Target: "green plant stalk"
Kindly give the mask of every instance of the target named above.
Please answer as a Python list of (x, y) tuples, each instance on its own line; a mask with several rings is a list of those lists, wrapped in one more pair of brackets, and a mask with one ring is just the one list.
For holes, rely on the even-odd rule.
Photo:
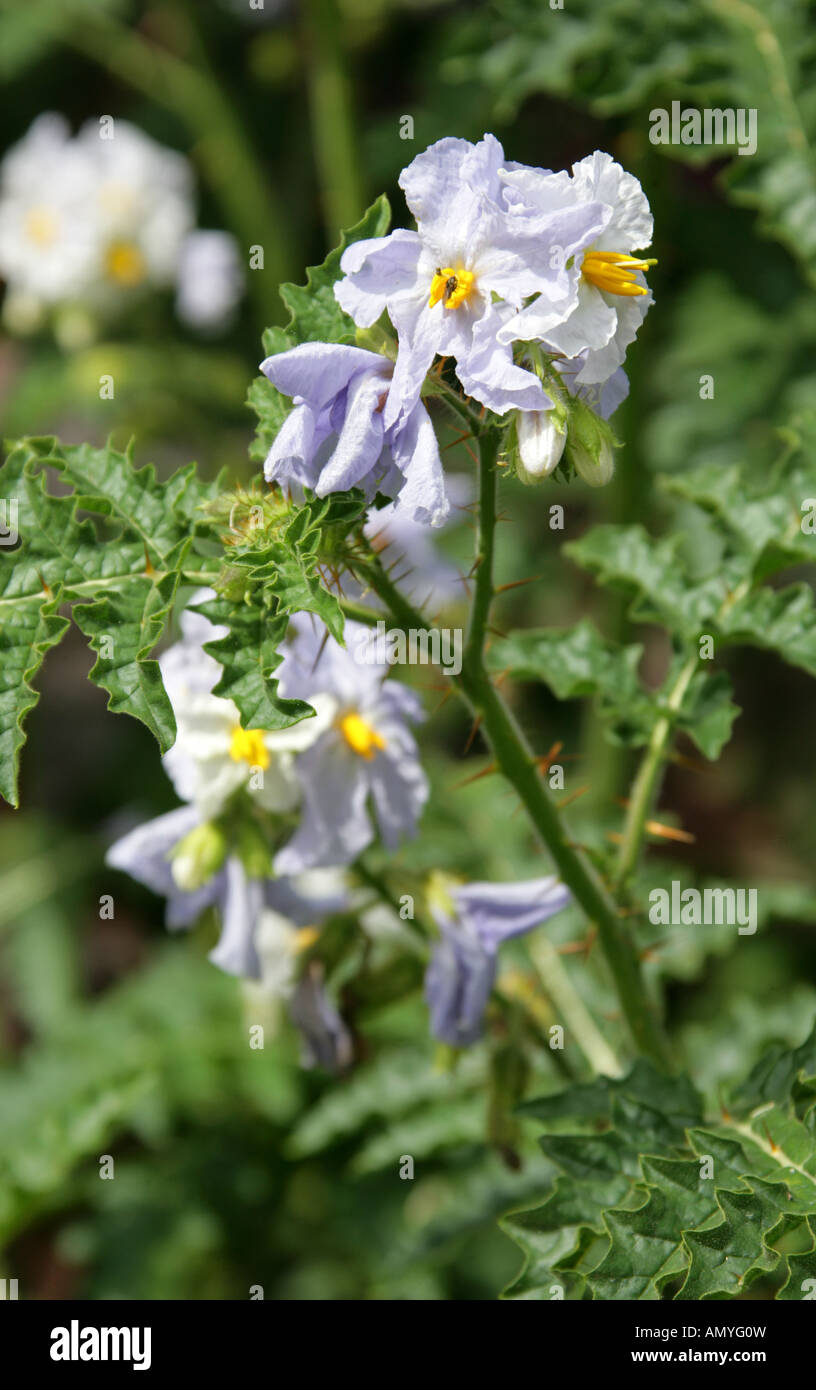
[(531, 939), (529, 947), (530, 955), (540, 975), (544, 991), (565, 1023), (595, 1073), (615, 1077), (621, 1077), (623, 1070), (617, 1057), (600, 1032), (580, 996), (575, 989), (557, 951), (544, 931), (537, 931)]
[(695, 651), (682, 668), (668, 697), (667, 706), (670, 713), (662, 716), (655, 725), (632, 787), (614, 881), (616, 891), (625, 888), (636, 868), (646, 832), (646, 823), (652, 811), (668, 744), (675, 725), (675, 715), (679, 711), (691, 680), (698, 666), (699, 658)]
[(352, 86), (345, 66), (343, 27), (336, 0), (304, 0), (305, 21), (306, 67), (314, 152), (322, 197), (324, 220), (329, 245), (335, 245), (340, 231), (356, 222), (364, 205), (364, 192), (358, 171), (360, 164), (359, 142), (354, 129)]
[[(534, 757), (514, 719), (484, 669), (483, 646), (493, 588), (492, 567), (496, 477), (495, 472), (496, 442), (482, 435), (480, 439), (480, 492), (484, 511), (481, 517), (474, 608), (461, 674), (451, 679), (480, 723), (501, 772), (516, 791), (541, 839), (545, 842), (562, 879), (597, 930), (599, 943), (609, 966), (624, 1015), (637, 1049), (661, 1066), (669, 1066), (668, 1051), (656, 1013), (647, 997), (634, 945), (624, 933), (617, 905), (582, 852), (570, 842), (564, 823), (543, 782)], [(423, 620), (389, 578), (376, 557), (365, 571), (371, 587), (386, 604), (396, 624), (405, 630), (424, 627)]]
[[(262, 327), (281, 322), (285, 316), (277, 285), (290, 279), (296, 270), (285, 217), (269, 186), (269, 174), (256, 159), (229, 96), (201, 56), (195, 67), (142, 37), (137, 32), (101, 17), (95, 19), (85, 18), (62, 37), (68, 46), (99, 64), (121, 80), (178, 114), (197, 143), (196, 155), (246, 256), (251, 245), (264, 246), (264, 268), (251, 271), (248, 278)], [(0, 0), (3, 9), (9, 8), (9, 0)]]

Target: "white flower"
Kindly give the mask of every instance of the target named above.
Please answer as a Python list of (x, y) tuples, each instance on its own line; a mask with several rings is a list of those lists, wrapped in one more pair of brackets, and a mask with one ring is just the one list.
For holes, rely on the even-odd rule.
[[(225, 635), (225, 629), (214, 625), (202, 615), (186, 611), (181, 620), (182, 638), (158, 658), (164, 683), (174, 710), (177, 726), (177, 740), (164, 758), (164, 766), (180, 798), (194, 805), (205, 820), (217, 816), (234, 793), (244, 786), (264, 809), (285, 813), (294, 809), (300, 800), (300, 786), (295, 773), (294, 755), (310, 747), (325, 732), (335, 711), (333, 700), (311, 701), (317, 714), (281, 731), (242, 728), (238, 709), (232, 701), (211, 693), (222, 672), (218, 662), (202, 650), (202, 644)], [(196, 594), (194, 603), (213, 596), (207, 589)]]
[(344, 632), (348, 648), (341, 647), (310, 614), (301, 614), (293, 621), (294, 636), (284, 645), (279, 687), (281, 694), (334, 710), (328, 726), (314, 745), (297, 759), (297, 772), (303, 788), (303, 810), (296, 833), (275, 858), (276, 873), (297, 874), (310, 867), (350, 863), (376, 836), (370, 808), (374, 813), (383, 845), (394, 850), (403, 836), (413, 835), (429, 789), (408, 724), (423, 718), (417, 695), (395, 680), (385, 680), (389, 667), (356, 659), (353, 653), (371, 630), (349, 621)]
[(25, 320), (36, 327), (37, 305), (50, 305), (81, 296), (92, 281), (99, 248), (96, 228), (87, 222), (87, 206), (93, 195), (95, 176), (92, 159), (71, 140), (67, 122), (57, 114), (47, 113), (37, 119), (22, 140), (8, 152), (0, 168), (0, 275), (9, 283), (7, 321), (12, 328), (22, 320), (21, 306), (26, 306)]
[(176, 311), (180, 319), (197, 330), (213, 330), (227, 326), (232, 318), (243, 289), (244, 279), (240, 263), (238, 246), (234, 238), (226, 232), (198, 230), (189, 234), (182, 245), (178, 269)]
[(542, 296), (524, 308), (499, 331), (500, 342), (539, 339), (569, 359), (585, 353), (583, 365), (576, 379), (581, 386), (605, 382), (624, 361), (626, 349), (634, 338), (653, 299), (642, 274), (653, 262), (630, 254), (650, 246), (654, 226), (649, 206), (638, 179), (623, 170), (607, 153), (597, 151), (573, 166), (572, 178), (559, 174), (560, 184), (543, 171), (526, 168), (501, 170), (509, 206), (525, 219), (531, 207), (551, 211), (554, 191), (580, 204), (604, 205), (603, 228), (590, 244), (576, 254), (569, 268), (575, 279), (575, 296), (572, 311), (558, 319)]
[(105, 139), (97, 121), (88, 122), (77, 135), (76, 147), (93, 166), (95, 177), (94, 195), (85, 215), (95, 228), (99, 249), (94, 291), (103, 301), (146, 286), (163, 287), (172, 284), (177, 273), (182, 245), (194, 222), (192, 169), (185, 157), (156, 143), (135, 126), (116, 118), (111, 139)]

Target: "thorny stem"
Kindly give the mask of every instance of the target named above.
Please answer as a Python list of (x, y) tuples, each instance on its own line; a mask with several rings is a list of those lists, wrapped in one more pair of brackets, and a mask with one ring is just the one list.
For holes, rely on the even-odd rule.
[[(456, 689), (479, 720), (501, 772), (516, 791), (541, 839), (546, 844), (562, 879), (597, 930), (598, 940), (612, 974), (624, 1016), (638, 1050), (662, 1066), (669, 1066), (668, 1052), (654, 1007), (647, 997), (634, 945), (623, 932), (618, 906), (581, 850), (572, 844), (566, 827), (540, 775), (536, 760), (515, 720), (487, 674), (483, 658), (484, 637), (493, 589), (492, 564), (495, 523), (495, 475), (496, 441), (485, 431), (480, 438), (480, 489), (482, 510), (479, 527), (477, 593), (461, 674), (452, 678)], [(385, 602), (396, 624), (406, 630), (423, 627), (423, 620), (389, 578), (376, 556), (365, 569), (372, 590)]]

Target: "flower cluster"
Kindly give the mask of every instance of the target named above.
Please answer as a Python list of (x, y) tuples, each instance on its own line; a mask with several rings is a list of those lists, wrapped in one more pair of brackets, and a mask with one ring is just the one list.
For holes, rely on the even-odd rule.
[(520, 476), (528, 483), (551, 472), (563, 458), (591, 485), (607, 482), (612, 473), (614, 436), (605, 422), (629, 389), (621, 364), (652, 300), (644, 273), (653, 262), (638, 254), (652, 242), (652, 218), (639, 182), (606, 154), (598, 151), (566, 171), (554, 172), (507, 162), (497, 139), (488, 134), (478, 143), (445, 138), (422, 153), (402, 172), (400, 183), (417, 226), (351, 244), (344, 253), (335, 297), (363, 335), (387, 318), (398, 339), (394, 359), (359, 347), (308, 342), (263, 362), (262, 371), (296, 405), (266, 458), (265, 477), (289, 487), (311, 487), (320, 495), (354, 486), (390, 497), (416, 521), (437, 526), (446, 518), (447, 504), (438, 450), (422, 399), (436, 358), (450, 359), (464, 394), (497, 416), (512, 416), (512, 445)]
[(68, 346), (88, 340), (96, 322), (123, 311), (147, 290), (176, 290), (178, 315), (193, 327), (210, 329), (228, 322), (243, 288), (236, 244), (227, 233), (195, 231), (194, 182), (191, 166), (183, 156), (158, 144), (127, 122), (106, 117), (88, 123), (73, 137), (63, 116), (52, 113), (38, 117), (22, 140), (8, 152), (0, 168), (0, 275), (8, 282), (2, 311), (7, 326), (14, 332), (35, 331), (50, 313), (57, 336)]
[[(395, 681), (385, 682), (389, 667), (357, 661), (308, 614), (295, 617), (278, 674), (282, 695), (307, 700), (315, 715), (279, 732), (243, 728), (234, 703), (214, 693), (221, 667), (204, 647), (225, 633), (194, 607), (181, 614), (181, 638), (160, 657), (163, 680), (175, 712), (178, 734), (163, 764), (184, 806), (132, 830), (110, 848), (107, 860), (167, 899), (167, 927), (190, 927), (207, 907), (217, 908), (222, 932), (210, 959), (227, 972), (262, 982), (270, 992), (299, 999), (292, 1010), (312, 1019), (334, 1019), (333, 1006), (317, 998), (314, 972), (308, 970), (295, 988), (295, 955), (304, 939), (300, 931), (342, 907), (349, 899), (341, 871), (371, 843), (377, 830), (384, 845), (394, 849), (402, 836), (413, 835), (429, 791), (408, 724), (422, 718), (418, 698)], [(358, 647), (366, 632), (349, 623), (349, 646)], [(325, 1057), (318, 1036), (309, 1034), (310, 1052)], [(199, 605), (214, 595), (204, 589), (195, 596)]]

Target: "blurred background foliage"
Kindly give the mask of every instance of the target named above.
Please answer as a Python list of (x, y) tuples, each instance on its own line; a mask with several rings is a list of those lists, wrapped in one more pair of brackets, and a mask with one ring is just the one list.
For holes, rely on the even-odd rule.
[[(607, 636), (642, 642), (644, 679), (656, 685), (671, 655), (660, 630), (626, 624), (623, 606), (559, 553), (594, 521), (643, 521), (659, 533), (681, 533), (687, 558), (703, 572), (712, 559), (712, 531), (702, 511), (660, 486), (661, 477), (705, 464), (741, 467), (747, 485), (764, 478), (783, 447), (778, 430), (814, 401), (816, 324), (815, 7), (800, 0), (565, 0), (562, 9), (520, 0), (284, 0), (135, 4), (127, 0), (0, 0), (0, 73), (6, 89), (0, 139), (9, 148), (42, 110), (63, 111), (73, 124), (111, 112), (189, 156), (198, 175), (202, 225), (232, 230), (242, 248), (264, 246), (265, 269), (252, 271), (239, 317), (225, 336), (208, 343), (182, 331), (160, 299), (107, 327), (104, 340), (69, 353), (47, 335), (1, 342), (0, 399), (4, 435), (57, 432), (67, 442), (137, 439), (137, 457), (167, 470), (190, 457), (249, 481), (247, 388), (258, 367), (261, 328), (284, 318), (277, 282), (300, 279), (383, 189), (404, 225), (398, 170), (433, 139), (496, 132), (511, 159), (558, 168), (602, 147), (640, 177), (655, 212), (655, 305), (627, 362), (632, 392), (615, 421), (624, 444), (613, 485), (599, 493), (547, 483), (533, 496), (509, 479), (503, 485), (499, 581), (538, 580), (508, 591), (496, 608), (500, 628), (570, 624), (589, 612)], [(540, 1198), (551, 1175), (530, 1131), (507, 1114), (506, 1044), (514, 1021), (510, 984), (487, 1041), (448, 1072), (437, 1065), (420, 995), (382, 986), (400, 953), (386, 932), (342, 987), (341, 999), (357, 1043), (357, 1063), (343, 1080), (301, 1070), (294, 1037), (270, 1018), (263, 1052), (247, 1047), (247, 1027), (260, 1006), (207, 963), (208, 925), (183, 942), (166, 937), (159, 901), (103, 868), (104, 848), (123, 827), (174, 804), (148, 732), (105, 712), (103, 695), (83, 680), (91, 661), (78, 635), (47, 662), (23, 764), (22, 812), (0, 811), (0, 1273), (20, 1279), (21, 1297), (245, 1298), (259, 1284), (268, 1298), (489, 1298), (514, 1276), (520, 1258), (495, 1217)], [(721, 1086), (744, 1076), (770, 1040), (801, 1042), (816, 1012), (816, 945), (813, 693), (808, 677), (768, 653), (739, 651), (725, 657), (742, 714), (716, 768), (688, 746), (669, 772), (661, 803), (688, 841), (651, 846), (646, 877), (762, 885), (757, 936), (699, 928), (646, 955), (651, 982), (664, 984), (674, 1044), (712, 1105)], [(416, 680), (436, 714), (423, 740), (435, 790), (420, 839), (383, 868), (396, 895), (436, 866), (497, 879), (544, 871), (510, 793), (491, 778), (467, 781), (486, 761), (464, 720), (422, 670)], [(543, 686), (522, 685), (513, 698), (539, 752), (560, 741), (578, 834), (617, 832), (633, 754), (609, 741), (583, 701), (559, 704)], [(758, 108), (757, 156), (649, 143), (649, 111), (672, 103)], [(574, 949), (584, 930), (576, 915), (559, 916), (548, 936), (614, 1043), (622, 1036), (598, 960)], [(529, 1096), (562, 1084), (561, 1056), (542, 1045), (514, 1092)], [(441, 543), (467, 572), (472, 520), (467, 510)], [(547, 527), (552, 502), (566, 505), (564, 532)], [(471, 468), (466, 449), (456, 445), (445, 455), (460, 472)], [(101, 373), (115, 376), (115, 400), (98, 399)], [(99, 1179), (100, 1154), (114, 1156), (116, 1181)], [(99, 920), (100, 896), (115, 894), (115, 919)], [(398, 1179), (403, 1154), (416, 1161), (414, 1181)], [(714, 399), (700, 400), (700, 375), (714, 376)]]

